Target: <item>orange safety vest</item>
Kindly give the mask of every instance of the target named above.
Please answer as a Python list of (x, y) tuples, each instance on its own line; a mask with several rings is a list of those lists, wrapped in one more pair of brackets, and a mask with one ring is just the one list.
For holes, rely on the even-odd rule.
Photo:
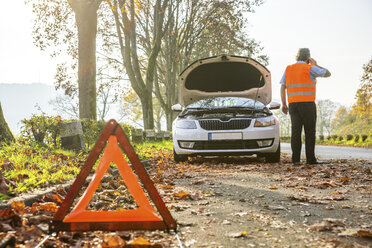
[(299, 102), (314, 102), (316, 95), (316, 80), (312, 81), (310, 78), (310, 71), (311, 65), (304, 63), (297, 63), (292, 65), (287, 66), (285, 73), (286, 89), (287, 89), (288, 103)]

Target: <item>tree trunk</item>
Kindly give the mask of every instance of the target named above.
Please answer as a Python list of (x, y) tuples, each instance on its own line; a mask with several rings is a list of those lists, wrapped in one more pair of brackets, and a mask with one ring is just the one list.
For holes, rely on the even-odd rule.
[(2, 107), (0, 102), (0, 142), (5, 142), (14, 141), (14, 137), (3, 115)]
[(166, 121), (167, 131), (171, 131), (172, 129), (172, 120), (173, 122), (172, 118), (173, 120), (172, 115), (172, 109), (171, 111), (167, 110), (166, 111)]
[(101, 1), (82, 1), (76, 0), (71, 2), (71, 5), (74, 11), (78, 32), (78, 58), (79, 64), (78, 68), (79, 102), (79, 115), (80, 119), (87, 119), (96, 120), (97, 116), (96, 103), (96, 45), (97, 23), (97, 10)]
[(147, 129), (154, 129), (154, 122), (153, 109), (152, 92), (147, 92), (145, 96), (140, 98), (141, 103), (142, 107), (143, 119), (144, 127), (145, 131)]

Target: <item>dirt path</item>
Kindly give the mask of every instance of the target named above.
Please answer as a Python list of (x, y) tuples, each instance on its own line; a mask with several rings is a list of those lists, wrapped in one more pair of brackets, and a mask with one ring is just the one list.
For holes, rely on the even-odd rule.
[[(372, 203), (371, 164), (362, 161), (346, 161), (328, 165), (308, 167), (305, 166), (294, 168), (286, 157), (281, 164), (264, 164), (254, 158), (238, 159), (205, 159), (199, 158), (189, 164), (192, 166), (205, 168), (186, 173), (175, 180), (174, 192), (187, 192), (189, 195), (170, 201), (172, 213), (180, 224), (181, 237), (186, 247), (372, 247), (372, 240), (370, 231), (372, 227)], [(343, 167), (348, 168), (357, 166), (357, 170), (353, 175), (342, 175)]]

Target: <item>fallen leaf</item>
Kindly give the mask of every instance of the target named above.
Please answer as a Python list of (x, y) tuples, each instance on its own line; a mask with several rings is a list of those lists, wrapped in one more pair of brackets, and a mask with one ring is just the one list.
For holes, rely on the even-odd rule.
[(115, 234), (115, 235), (110, 234), (106, 234), (104, 237), (103, 242), (102, 241), (101, 246), (105, 248), (114, 247), (121, 247), (125, 245), (125, 241), (122, 238)]
[(141, 236), (140, 236), (134, 240), (128, 243), (131, 245), (152, 245), (149, 241)]
[(190, 197), (190, 194), (181, 190), (182, 191), (176, 192), (178, 193), (173, 193), (173, 197), (174, 196), (181, 199), (185, 199)]
[(30, 224), (37, 225), (43, 222), (49, 222), (53, 218), (52, 216), (44, 215), (40, 214), (42, 215), (37, 215), (29, 217), (28, 220)]
[(313, 224), (309, 227), (309, 231), (329, 231), (333, 229), (335, 227), (344, 226), (344, 220), (338, 219), (329, 218), (325, 218), (322, 222)]
[(169, 189), (174, 189), (174, 186), (170, 185), (164, 185), (163, 184), (162, 189), (166, 189), (171, 190)]
[(195, 185), (200, 185), (205, 183), (205, 181), (201, 180), (197, 181), (196, 181), (191, 184)]
[(351, 180), (351, 177), (342, 177), (341, 180), (343, 183), (348, 182)]
[(275, 186), (271, 186), (270, 189), (275, 190), (279, 188)]
[(237, 216), (241, 217), (246, 215), (249, 213), (245, 212), (240, 212), (236, 213), (233, 215)]
[(357, 233), (357, 235), (361, 237), (365, 237), (372, 238), (372, 231), (366, 230), (358, 230)]
[(41, 211), (39, 210), (44, 210), (49, 212), (53, 212), (53, 213), (57, 212), (58, 208), (57, 204), (53, 202), (47, 202), (45, 203), (40, 204), (38, 203), (33, 203), (32, 205), (32, 209), (31, 211), (35, 213), (36, 212)]
[[(23, 239), (23, 241), (29, 240), (35, 240), (38, 238), (36, 237), (41, 237), (44, 233), (37, 227), (33, 225), (30, 227), (22, 227), (22, 228), (17, 230), (17, 233), (21, 239)], [(22, 241), (22, 240), (16, 240), (18, 241)]]
[(14, 201), (11, 203), (11, 207), (22, 216), (23, 216), (25, 207), (25, 203), (24, 202)]
[(54, 193), (48, 193), (44, 195), (42, 199), (45, 202), (49, 202), (62, 203), (63, 201), (59, 195)]
[(4, 221), (11, 224), (12, 227), (18, 227), (22, 226), (23, 223), (22, 218), (14, 209), (0, 209), (0, 222), (4, 223)]
[(343, 237), (350, 237), (355, 236), (357, 235), (357, 231), (350, 229), (346, 229), (348, 230), (344, 230), (338, 234), (338, 236)]
[(0, 223), (0, 232), (7, 232), (15, 230), (8, 224), (4, 223)]

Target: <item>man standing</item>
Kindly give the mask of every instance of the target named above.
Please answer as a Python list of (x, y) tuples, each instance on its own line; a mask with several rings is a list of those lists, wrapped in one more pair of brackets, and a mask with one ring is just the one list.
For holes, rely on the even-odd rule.
[[(304, 126), (305, 134), (306, 162), (308, 164), (317, 164), (322, 163), (316, 159), (314, 151), (315, 147), (316, 119), (317, 112), (315, 102), (317, 77), (328, 77), (332, 74), (328, 70), (318, 65), (316, 61), (310, 57), (310, 50), (307, 48), (300, 48), (296, 57), (297, 63), (287, 66), (284, 74), (280, 82), (281, 88), (282, 112), (287, 115), (289, 109), (292, 127), (291, 132), (292, 163), (296, 165), (300, 163), (300, 159), (302, 142), (301, 138), (302, 128)], [(286, 94), (287, 89), (288, 103), (287, 107)]]

